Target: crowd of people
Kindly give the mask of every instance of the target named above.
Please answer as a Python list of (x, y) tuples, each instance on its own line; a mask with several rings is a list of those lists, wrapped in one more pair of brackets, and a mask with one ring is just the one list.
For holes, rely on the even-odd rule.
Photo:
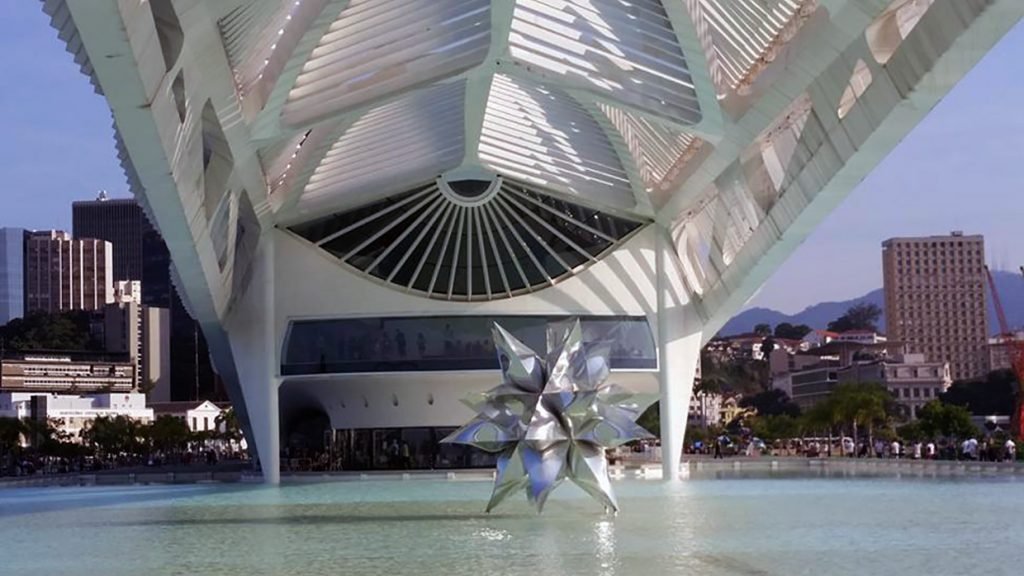
[(1010, 438), (1001, 439), (992, 437), (980, 439), (971, 438), (960, 441), (903, 441), (897, 439), (854, 442), (850, 437), (828, 439), (824, 438), (797, 438), (766, 443), (756, 438), (735, 439), (724, 435), (710, 441), (696, 441), (687, 446), (686, 453), (721, 458), (732, 456), (758, 456), (762, 455), (783, 456), (871, 458), (885, 459), (948, 460), (999, 462), (1017, 460), (1017, 444)]
[(845, 437), (842, 441), (843, 454), (860, 458), (872, 457), (877, 458), (928, 460), (942, 459), (949, 460), (965, 460), (998, 462), (1016, 460), (1016, 443), (1008, 438), (1003, 441), (991, 438), (983, 438), (980, 442), (973, 437), (958, 443), (954, 441), (939, 442), (931, 441), (901, 442), (898, 438), (888, 441), (877, 439), (870, 445), (865, 440), (855, 446), (851, 439)]
[(158, 451), (142, 454), (130, 454), (126, 453), (102, 456), (93, 454), (82, 454), (74, 456), (61, 456), (45, 455), (31, 449), (20, 450), (15, 453), (4, 454), (0, 459), (0, 477), (16, 477), (81, 473), (91, 473), (135, 467), (190, 467), (196, 465), (214, 465), (223, 460), (244, 460), (248, 458), (247, 452), (216, 447), (202, 447), (198, 446), (178, 453), (168, 455)]

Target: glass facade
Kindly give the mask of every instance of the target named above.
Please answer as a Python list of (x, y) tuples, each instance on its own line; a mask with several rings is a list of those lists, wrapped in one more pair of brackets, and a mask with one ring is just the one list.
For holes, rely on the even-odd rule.
[(13, 228), (1, 228), (0, 233), (0, 326), (13, 319), (24, 316), (24, 282), (25, 264), (24, 259), (26, 230)]
[(286, 448), (281, 468), (291, 471), (382, 470), (402, 470), (493, 468), (496, 464), (496, 456), (464, 445), (441, 444), (440, 440), (457, 429), (453, 427), (415, 427), (411, 428), (343, 429), (326, 432), (323, 450), (309, 451), (291, 448)]
[[(397, 317), (296, 321), (291, 324), (284, 346), (282, 375), (301, 375), (343, 373), (473, 370), (497, 369), (498, 365), (491, 338), (491, 323), (495, 321), (537, 352), (545, 350), (548, 325), (570, 318), (539, 316), (452, 316), (448, 317)], [(630, 370), (657, 370), (656, 348), (651, 330), (645, 317), (580, 317), (585, 342), (611, 341), (611, 369)]]
[(145, 217), (140, 206), (132, 199), (105, 199), (101, 200), (74, 202), (72, 206), (72, 236), (77, 239), (94, 239), (105, 240), (111, 243), (113, 248), (113, 280), (142, 280), (143, 246), (142, 236)]

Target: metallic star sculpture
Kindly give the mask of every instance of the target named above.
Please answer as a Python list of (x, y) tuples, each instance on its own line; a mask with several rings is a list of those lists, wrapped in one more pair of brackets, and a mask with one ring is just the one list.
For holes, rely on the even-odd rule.
[(503, 376), (502, 384), (478, 397), (464, 402), (479, 413), (474, 419), (442, 441), (470, 445), (498, 455), (497, 472), (493, 493), (487, 507), (488, 513), (510, 495), (524, 489), (529, 500), (541, 511), (549, 495), (566, 477), (611, 510), (617, 511), (618, 507), (610, 484), (605, 449), (616, 447), (632, 440), (652, 437), (634, 422), (654, 398), (641, 399), (619, 385), (608, 384), (610, 343), (606, 342), (584, 344), (578, 319), (549, 329), (548, 336), (549, 353), (546, 361), (496, 323), (491, 329)]

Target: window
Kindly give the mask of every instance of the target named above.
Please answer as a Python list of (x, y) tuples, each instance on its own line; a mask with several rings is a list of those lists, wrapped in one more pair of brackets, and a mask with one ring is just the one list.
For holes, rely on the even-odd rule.
[(201, 135), (203, 170), (204, 168), (203, 195), (205, 211), (208, 221), (212, 221), (215, 211), (227, 191), (228, 180), (233, 170), (233, 156), (218, 116), (212, 102), (208, 100), (202, 109), (201, 122), (202, 126)]
[[(495, 321), (537, 352), (546, 350), (546, 327), (565, 318), (539, 316), (493, 317), (405, 317), (296, 321), (290, 326), (284, 346), (282, 372), (288, 375), (334, 373), (497, 369), (491, 337), (491, 322)], [(657, 369), (657, 357), (651, 331), (645, 317), (581, 317), (584, 342), (612, 341), (611, 362), (613, 369)]]
[(179, 21), (171, 0), (151, 0), (150, 5), (156, 30), (158, 43), (161, 49), (166, 69), (169, 70), (175, 65), (184, 43), (184, 35)]
[(183, 71), (179, 71), (172, 85), (172, 97), (174, 101), (180, 122), (184, 123), (186, 118), (187, 108)]
[(861, 95), (865, 92), (872, 82), (872, 74), (866, 63), (862, 60), (858, 60), (855, 66), (847, 87), (841, 98), (838, 110), (838, 116), (841, 120), (853, 109)]

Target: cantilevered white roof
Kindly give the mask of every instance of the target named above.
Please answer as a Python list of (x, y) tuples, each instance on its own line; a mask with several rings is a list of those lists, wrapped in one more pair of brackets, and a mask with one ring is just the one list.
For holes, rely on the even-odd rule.
[[(262, 0), (223, 10), (217, 21), (226, 49), (236, 90), (253, 110), (251, 119), (260, 142), (289, 141), (302, 146), (262, 147), (261, 157), (279, 221), (291, 225), (355, 207), (428, 183), (451, 171), (508, 177), (600, 207), (629, 212), (643, 220), (655, 217), (647, 195), (666, 181), (702, 140), (696, 135), (717, 130), (720, 113), (706, 53), (694, 36), (693, 13), (677, 5), (670, 10), (659, 0), (437, 0), (378, 0), (275, 2)], [(771, 38), (777, 20), (786, 18), (792, 2), (783, 2), (759, 35)], [(287, 63), (274, 63), (288, 46), (294, 51)], [(748, 17), (739, 21), (751, 33), (760, 31)], [(687, 37), (698, 51), (690, 57), (682, 45)], [(306, 142), (319, 145), (315, 153), (302, 151)]]
[(244, 286), (255, 237), (271, 225), (292, 232), (356, 270), (405, 290), (451, 299), (492, 299), (537, 289), (572, 273), (613, 249), (638, 228), (655, 222), (673, 239), (687, 288), (711, 316), (736, 305), (817, 222), (1024, 11), (1016, 0), (145, 0), (43, 0), (43, 7), (82, 69), (107, 96), (115, 113), (120, 155), (133, 186), (180, 258), (194, 260), (186, 285), (205, 277), (220, 315), (230, 304), (233, 286)]

